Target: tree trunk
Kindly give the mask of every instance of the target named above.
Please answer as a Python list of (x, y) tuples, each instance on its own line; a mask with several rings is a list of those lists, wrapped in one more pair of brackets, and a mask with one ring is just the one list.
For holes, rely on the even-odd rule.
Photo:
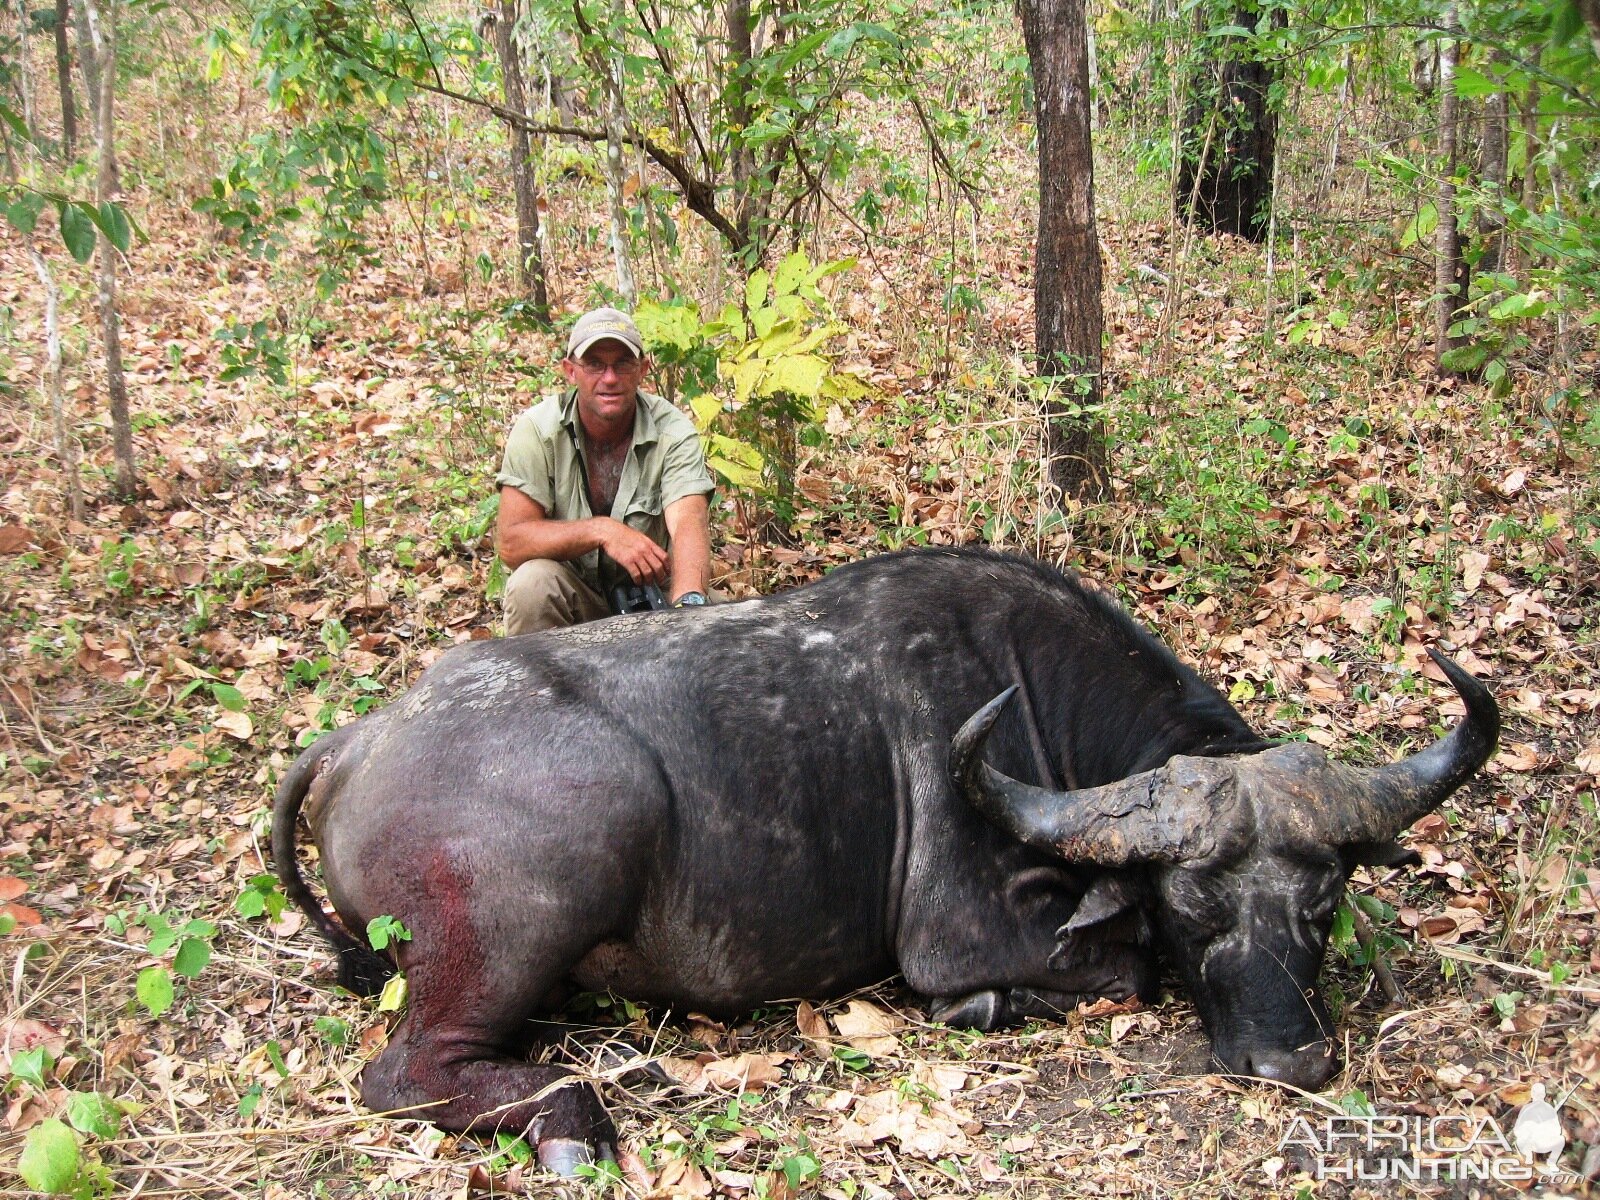
[(1102, 333), (1101, 258), (1095, 224), (1086, 13), (1083, 0), (1019, 0), (1033, 83), (1038, 144), (1040, 205), (1035, 265), (1036, 353), (1039, 376), (1060, 379), (1062, 387), (1047, 403), (1047, 478), (1069, 498), (1096, 496), (1105, 491), (1107, 466), (1104, 424), (1097, 416), (1083, 414), (1082, 407), (1099, 405)]
[[(1501, 89), (1486, 98), (1482, 135), (1480, 176), (1485, 190), (1485, 202), (1478, 210), (1477, 232), (1482, 251), (1476, 267), (1479, 271), (1495, 272), (1500, 270), (1504, 257), (1503, 239), (1506, 220), (1504, 208), (1508, 167), (1509, 139), (1509, 95)], [(1495, 54), (1495, 61), (1502, 66), (1510, 65), (1504, 51)]]
[[(99, 265), (98, 300), (101, 321), (115, 461), (115, 487), (120, 496), (131, 499), (137, 492), (139, 481), (135, 462), (130, 416), (120, 346), (120, 321), (117, 309), (116, 249), (103, 231), (98, 236)], [(100, 91), (96, 105), (98, 149), (97, 198), (101, 205), (113, 202), (116, 188), (113, 87), (115, 76), (115, 0), (108, 0), (103, 18), (94, 0), (83, 0), (99, 75)]]
[(55, 0), (55, 21), (54, 32), (58, 87), (62, 120), (62, 141), (63, 157), (69, 160), (75, 157), (77, 134), (76, 108), (71, 79), (71, 57), (67, 29), (71, 19), (70, 0)]
[[(617, 290), (625, 308), (631, 311), (637, 304), (637, 289), (631, 259), (628, 220), (624, 207), (626, 182), (623, 155), (624, 118), (623, 99), (623, 67), (621, 46), (612, 49), (610, 65), (610, 85), (607, 90), (605, 125), (607, 133), (606, 167), (610, 209), (612, 244), (617, 280)], [(622, 0), (613, 0), (613, 30), (620, 31), (623, 27)]]
[[(1176, 209), (1182, 217), (1207, 232), (1234, 234), (1258, 242), (1265, 238), (1276, 144), (1276, 116), (1269, 94), (1277, 79), (1276, 68), (1252, 58), (1246, 41), (1235, 38), (1215, 42), (1219, 57), (1197, 76), (1192, 86), (1184, 124), (1184, 152), (1177, 175)], [(1254, 30), (1263, 14), (1254, 2), (1237, 6), (1232, 23)], [(1281, 25), (1285, 10), (1274, 7), (1272, 19)]]
[[(550, 315), (540, 224), (538, 188), (532, 165), (532, 144), (527, 130), (521, 125), (509, 124), (508, 131), (517, 223), (517, 260), (519, 284), (532, 305), (535, 318), (542, 324), (549, 325)], [(529, 114), (520, 43), (516, 35), (521, 10), (518, 0), (500, 0), (495, 19), (494, 38), (501, 66), (505, 107), (519, 113)]]
[(26, 0), (14, 0), (18, 26), (17, 60), (18, 82), (23, 111), (23, 118), (29, 141), (37, 145), (39, 140), (37, 120), (34, 108), (34, 90), (29, 49), (30, 19)]
[(98, 130), (99, 73), (93, 39), (89, 24), (86, 5), (81, 2), (72, 5), (72, 12), (77, 38), (78, 59), (85, 89), (85, 102), (90, 125), (93, 129)]
[(74, 520), (83, 521), (85, 514), (76, 445), (68, 428), (62, 382), (62, 356), (59, 317), (60, 291), (46, 258), (37, 248), (31, 235), (25, 235), (23, 239), (44, 291), (47, 360), (46, 371), (46, 389), (49, 397), (56, 453), (66, 480), (69, 510)]
[(1600, 58), (1600, 0), (1577, 0), (1576, 6), (1585, 23), (1596, 56)]
[(729, 105), (730, 171), (732, 180), (733, 220), (742, 238), (748, 242), (752, 233), (751, 215), (755, 200), (753, 184), (756, 157), (744, 137), (753, 119), (747, 93), (748, 79), (735, 81), (734, 77), (747, 67), (752, 56), (752, 29), (750, 0), (726, 0), (725, 11), (726, 41), (726, 75), (733, 89)]
[(1440, 44), (1439, 86), (1440, 104), (1440, 171), (1436, 202), (1437, 222), (1435, 241), (1436, 264), (1435, 367), (1440, 375), (1454, 375), (1460, 373), (1445, 365), (1445, 356), (1462, 342), (1451, 334), (1450, 330), (1467, 292), (1466, 266), (1463, 258), (1456, 207), (1455, 174), (1458, 162), (1459, 101), (1453, 86), (1459, 51), (1459, 30), (1455, 4), (1445, 8), (1444, 27), (1448, 35)]
[[(1540, 86), (1533, 80), (1519, 105), (1519, 117), (1524, 139), (1523, 166), (1516, 188), (1519, 205), (1529, 212), (1533, 204), (1537, 172), (1535, 161), (1536, 148), (1539, 143), (1539, 124)], [(1514, 237), (1509, 239), (1502, 256), (1508, 273), (1519, 279), (1527, 266), (1526, 246), (1523, 239)]]

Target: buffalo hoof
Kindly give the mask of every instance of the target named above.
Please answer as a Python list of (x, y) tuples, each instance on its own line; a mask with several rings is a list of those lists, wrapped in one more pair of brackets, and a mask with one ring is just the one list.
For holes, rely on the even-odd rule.
[(615, 1162), (615, 1151), (608, 1143), (601, 1143), (597, 1148), (581, 1140), (562, 1137), (554, 1137), (537, 1142), (537, 1157), (542, 1167), (563, 1178), (576, 1177), (579, 1167), (593, 1164), (597, 1161)]
[(593, 1069), (606, 1075), (630, 1091), (654, 1093), (681, 1086), (655, 1059), (649, 1057), (637, 1047), (623, 1041), (612, 1040), (603, 1044), (596, 1054)]
[(956, 1028), (972, 1029), (986, 1032), (995, 1030), (1005, 1023), (1006, 1007), (1004, 995), (997, 990), (985, 990), (965, 996), (937, 1001), (930, 1015), (931, 1020)]

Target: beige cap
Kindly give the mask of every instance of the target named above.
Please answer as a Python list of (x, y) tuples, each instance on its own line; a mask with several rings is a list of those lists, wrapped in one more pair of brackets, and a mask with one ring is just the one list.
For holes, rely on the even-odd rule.
[(626, 345), (641, 358), (644, 353), (643, 341), (638, 329), (631, 317), (616, 308), (603, 307), (584, 314), (576, 321), (569, 338), (567, 358), (577, 359), (596, 343), (605, 340), (616, 340)]

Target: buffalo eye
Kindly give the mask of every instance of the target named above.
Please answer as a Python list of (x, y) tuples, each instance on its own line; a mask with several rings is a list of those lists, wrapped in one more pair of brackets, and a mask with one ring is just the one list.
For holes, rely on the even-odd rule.
[(1197, 933), (1213, 937), (1225, 932), (1234, 925), (1237, 914), (1237, 904), (1230, 903), (1225, 882), (1221, 879), (1180, 869), (1167, 877), (1164, 889), (1167, 906), (1182, 925)]
[(1318, 922), (1331, 919), (1337, 906), (1345, 892), (1345, 881), (1341, 873), (1330, 878), (1318, 886), (1316, 890), (1310, 894), (1302, 906), (1302, 916), (1309, 922)]

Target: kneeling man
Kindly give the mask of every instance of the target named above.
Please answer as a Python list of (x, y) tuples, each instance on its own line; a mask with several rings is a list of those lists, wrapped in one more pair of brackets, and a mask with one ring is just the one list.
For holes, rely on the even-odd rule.
[(497, 479), (501, 491), (497, 533), (499, 555), (512, 572), (505, 590), (506, 633), (513, 635), (597, 619), (611, 614), (608, 598), (619, 585), (656, 586), (676, 605), (705, 604), (709, 569), (709, 499), (714, 487), (693, 422), (667, 401), (639, 388), (649, 365), (637, 327), (628, 315), (610, 307), (584, 314), (574, 326), (561, 367), (571, 388), (530, 408), (513, 424)]

